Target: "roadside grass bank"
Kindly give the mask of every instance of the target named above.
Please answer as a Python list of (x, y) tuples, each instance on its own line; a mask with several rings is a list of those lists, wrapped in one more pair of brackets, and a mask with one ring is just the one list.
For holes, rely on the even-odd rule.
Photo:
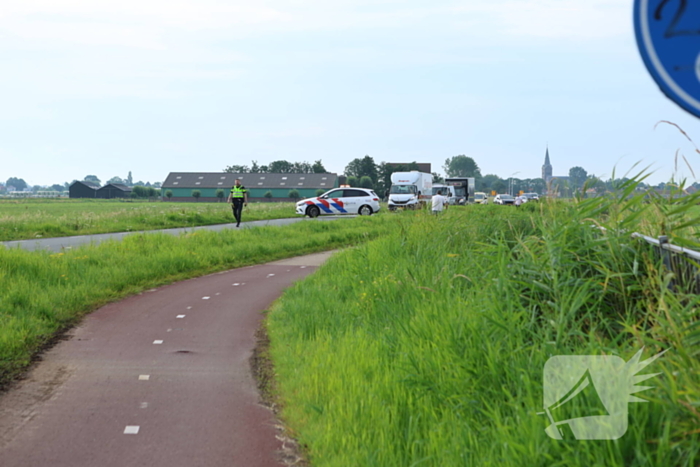
[[(314, 466), (594, 466), (696, 466), (700, 460), (700, 330), (697, 308), (700, 298), (679, 288), (673, 294), (668, 287), (672, 277), (646, 243), (629, 238), (632, 231), (658, 235), (660, 225), (671, 238), (694, 244), (698, 222), (687, 217), (699, 199), (645, 201), (634, 195), (634, 180), (615, 197), (562, 203), (529, 203), (521, 207), (479, 206), (449, 211), (439, 218), (426, 215), (398, 218), (391, 234), (335, 255), (318, 272), (288, 290), (268, 314), (267, 324), (282, 416)], [(651, 403), (629, 403), (628, 432), (618, 439), (594, 440), (552, 439), (544, 432), (551, 422), (543, 412), (544, 363), (554, 355), (617, 355), (627, 362), (644, 346), (642, 361), (661, 351), (671, 349), (640, 374), (662, 373), (639, 385), (654, 387), (638, 395)], [(574, 414), (556, 420), (601, 414), (600, 400), (575, 398), (563, 408)]]
[(0, 249), (0, 387), (25, 370), (34, 355), (63, 331), (77, 323), (82, 316), (105, 304), (153, 287), (218, 271), (261, 263), (294, 256), (355, 245), (387, 233), (392, 228), (389, 216), (372, 216), (331, 222), (307, 221), (281, 227), (266, 227), (216, 232), (200, 231), (179, 236), (153, 233), (132, 235), (118, 242), (113, 241), (54, 254), (42, 251), (30, 252), (19, 249)]
[[(161, 229), (230, 223), (235, 222), (230, 205), (224, 202), (218, 203), (190, 203), (106, 200), (32, 199), (30, 200), (0, 200), (0, 241), (6, 241), (79, 235)], [(249, 203), (243, 212), (243, 221), (249, 221), (295, 217), (293, 203)]]

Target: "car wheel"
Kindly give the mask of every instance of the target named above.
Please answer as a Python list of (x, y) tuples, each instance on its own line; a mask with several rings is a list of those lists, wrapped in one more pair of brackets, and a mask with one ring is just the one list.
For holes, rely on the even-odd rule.
[(371, 215), (373, 212), (370, 206), (366, 205), (363, 205), (358, 211), (360, 215), (365, 216)]
[(320, 211), (318, 207), (316, 206), (310, 206), (307, 210), (306, 212), (309, 217), (314, 218), (318, 217), (320, 213)]

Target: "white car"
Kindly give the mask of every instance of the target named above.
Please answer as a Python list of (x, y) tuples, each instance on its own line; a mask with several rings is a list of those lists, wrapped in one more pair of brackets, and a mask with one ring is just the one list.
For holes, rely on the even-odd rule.
[(494, 204), (507, 205), (513, 205), (516, 199), (512, 196), (507, 194), (497, 194), (494, 199)]
[(320, 215), (355, 214), (366, 215), (370, 215), (380, 210), (379, 198), (373, 190), (361, 188), (349, 188), (345, 187), (331, 190), (318, 197), (305, 199), (301, 200), (296, 203), (296, 213), (314, 218)]

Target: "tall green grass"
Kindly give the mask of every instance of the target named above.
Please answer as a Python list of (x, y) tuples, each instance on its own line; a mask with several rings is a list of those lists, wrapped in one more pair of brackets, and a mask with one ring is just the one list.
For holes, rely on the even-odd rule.
[(61, 331), (76, 323), (83, 315), (106, 303), (157, 285), (216, 271), (245, 266), (297, 255), (354, 245), (388, 232), (390, 225), (389, 216), (373, 216), (333, 222), (303, 222), (283, 227), (272, 227), (216, 232), (200, 231), (179, 236), (160, 234), (134, 234), (121, 241), (83, 247), (63, 253), (29, 252), (19, 249), (0, 249), (0, 386), (21, 372), (30, 363), (32, 356)]
[[(0, 241), (4, 241), (77, 235), (148, 230), (228, 223), (234, 222), (230, 205), (226, 203), (191, 203), (74, 199), (29, 199), (25, 200), (0, 200)], [(293, 203), (249, 203), (243, 212), (243, 221), (250, 221), (283, 218), (295, 216)]]
[[(651, 199), (635, 192), (634, 179), (612, 197), (566, 203), (527, 204), (522, 207), (478, 206), (449, 211), (439, 219), (425, 215), (398, 218), (393, 234), (336, 255), (316, 274), (288, 291), (270, 314), (267, 323), (285, 421), (306, 449), (313, 466), (338, 466), (696, 466), (700, 460), (700, 336), (696, 296), (667, 288), (671, 278), (649, 246), (628, 236), (634, 229), (649, 233), (662, 225), (674, 239), (691, 241), (695, 228), (689, 217), (698, 198)], [(629, 432), (618, 440), (587, 441), (551, 440), (544, 431), (549, 422), (543, 413), (543, 367), (550, 356), (614, 354), (628, 360), (644, 345), (644, 359), (664, 349), (672, 349), (643, 373), (663, 372), (648, 384), (657, 388), (640, 393), (652, 403), (629, 405)]]

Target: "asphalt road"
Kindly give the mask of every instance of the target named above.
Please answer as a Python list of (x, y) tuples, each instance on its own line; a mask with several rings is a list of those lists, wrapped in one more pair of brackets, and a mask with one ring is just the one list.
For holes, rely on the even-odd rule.
[(330, 254), (319, 254), (223, 272), (158, 288), (106, 306), (88, 315), (69, 337), (47, 352), (26, 378), (0, 396), (0, 467), (122, 467), (137, 466), (160, 467), (247, 467), (283, 465), (281, 459), (282, 444), (273, 414), (260, 404), (249, 361), (256, 343), (254, 334), (262, 319), (262, 313), (288, 286), (315, 270)]
[[(48, 238), (25, 240), (1, 242), (6, 248), (20, 248), (31, 251), (38, 250), (48, 250), (54, 252), (59, 252), (65, 249), (75, 248), (87, 244), (97, 244), (109, 240), (122, 240), (125, 236), (137, 233), (144, 233), (144, 231), (136, 232), (122, 232), (79, 236)], [(311, 219), (303, 217), (244, 222), (241, 223), (241, 228), (248, 228), (264, 226), (281, 226), (303, 221), (312, 222), (312, 221), (335, 220), (340, 218), (357, 217), (355, 216), (322, 216), (315, 219)], [(234, 222), (230, 224), (221, 224), (205, 226), (156, 230), (146, 232), (154, 232), (178, 235), (199, 230), (207, 230), (218, 231), (226, 229), (236, 229)]]

